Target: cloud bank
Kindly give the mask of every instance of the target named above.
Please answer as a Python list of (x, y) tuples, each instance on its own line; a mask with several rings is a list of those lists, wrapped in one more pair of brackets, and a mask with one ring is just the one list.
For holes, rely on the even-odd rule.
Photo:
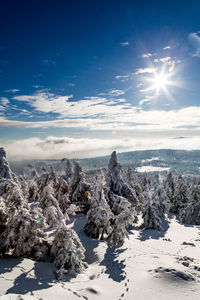
[(78, 138), (60, 137), (50, 136), (43, 140), (37, 137), (15, 141), (3, 144), (7, 152), (8, 160), (15, 160), (38, 159), (62, 159), (63, 157), (72, 158), (78, 158), (93, 157), (101, 155), (109, 155), (114, 150), (120, 152), (136, 150), (157, 149), (186, 149), (188, 150), (200, 148), (200, 137), (198, 136), (190, 138), (185, 138), (179, 139), (161, 136), (156, 138), (151, 136), (147, 137), (137, 137), (115, 138), (108, 139), (92, 138)]

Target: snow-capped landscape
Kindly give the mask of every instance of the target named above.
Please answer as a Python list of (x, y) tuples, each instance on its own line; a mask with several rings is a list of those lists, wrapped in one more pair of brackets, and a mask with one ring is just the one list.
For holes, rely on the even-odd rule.
[(1, 244), (0, 271), (0, 294), (2, 299), (119, 299), (161, 299), (199, 299), (200, 273), (199, 247), (200, 243), (200, 188), (198, 176), (183, 176), (170, 173), (134, 173), (132, 169), (128, 167), (126, 176), (122, 176), (122, 167), (117, 161), (117, 154), (113, 151), (106, 171), (97, 169), (96, 174), (86, 176), (77, 162), (66, 159), (62, 160), (66, 167), (64, 175), (57, 175), (51, 165), (44, 169), (40, 175), (32, 165), (27, 166), (30, 172), (25, 175), (17, 175), (12, 172), (6, 159), (6, 151), (1, 147), (0, 176), (1, 197), (0, 216), (0, 240)]
[(162, 0), (41, 0), (8, 0), (0, 2), (0, 300), (191, 300), (200, 300), (200, 72), (200, 1)]

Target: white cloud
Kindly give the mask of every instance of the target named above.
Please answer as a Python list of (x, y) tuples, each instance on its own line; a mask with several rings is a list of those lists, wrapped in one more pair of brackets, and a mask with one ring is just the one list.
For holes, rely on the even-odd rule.
[[(103, 117), (114, 115), (122, 113), (129, 107), (129, 103), (119, 104), (117, 99), (115, 100), (111, 97), (116, 97), (125, 93), (121, 90), (110, 90), (108, 94), (112, 99), (107, 98), (103, 97), (87, 97), (83, 100), (75, 101), (68, 101), (73, 95), (61, 96), (50, 93), (44, 92), (38, 92), (31, 95), (21, 95), (13, 97), (14, 100), (26, 102), (37, 111), (45, 113), (53, 113), (58, 114), (59, 117), (64, 118), (70, 118), (93, 117), (101, 115)], [(116, 105), (113, 105), (113, 101), (116, 101)]]
[(4, 97), (3, 96), (0, 100), (0, 101), (3, 106), (7, 106), (5, 105), (9, 104), (9, 102), (8, 98)]
[(164, 57), (162, 58), (158, 58), (154, 59), (154, 62), (156, 63), (163, 62), (161, 63), (168, 62), (173, 58), (169, 57)]
[(0, 127), (17, 128), (65, 128), (89, 128), (95, 125), (91, 125), (94, 124), (94, 120), (90, 119), (84, 120), (86, 119), (67, 119), (48, 121), (22, 121), (10, 120), (3, 117), (0, 117)]
[(114, 97), (119, 96), (124, 94), (126, 93), (122, 90), (110, 90), (109, 93), (110, 96)]
[(169, 46), (164, 47), (163, 50), (166, 50), (171, 49), (171, 46), (167, 45)]
[[(121, 140), (115, 139), (83, 138), (79, 138), (59, 137), (49, 136), (43, 140), (39, 138), (32, 138), (15, 141), (3, 144), (7, 152), (9, 160), (22, 160), (35, 158), (37, 159), (64, 158), (62, 157), (74, 158), (87, 157), (105, 154), (111, 153), (115, 149), (121, 150), (121, 151), (132, 148), (132, 145), (130, 145), (130, 139), (125, 139)], [(26, 151), (23, 150), (26, 149)]]
[(190, 33), (189, 35), (189, 39), (193, 45), (194, 47), (195, 49), (196, 47), (196, 51), (193, 55), (193, 56), (200, 57), (200, 33), (199, 31), (195, 33)]
[(114, 77), (122, 82), (125, 82), (126, 81), (130, 78), (131, 74), (126, 74), (128, 75), (118, 75)]
[(36, 138), (38, 137), (6, 142), (2, 146), (7, 150), (7, 156), (9, 160), (43, 159), (62, 159), (63, 157), (72, 158), (94, 157), (96, 156), (110, 154), (114, 149), (120, 152), (127, 151), (153, 149), (162, 149), (166, 148), (177, 149), (185, 149), (189, 150), (196, 149), (200, 149), (200, 137), (196, 136), (180, 139), (175, 138), (175, 136), (162, 136), (164, 135), (157, 136), (150, 135), (146, 136), (131, 136), (118, 138), (115, 136), (108, 138), (78, 138), (60, 137), (50, 136), (44, 139)]
[(127, 41), (123, 42), (122, 42), (119, 44), (123, 47), (129, 46), (131, 44)]
[(143, 58), (147, 58), (152, 56), (152, 54), (151, 53), (147, 53), (140, 56)]
[(62, 96), (58, 96), (54, 94), (42, 91), (38, 91), (37, 93), (30, 95), (24, 95), (14, 96), (13, 99), (18, 101), (27, 102), (29, 105), (33, 107), (38, 111), (46, 113), (50, 112), (54, 112), (62, 115), (62, 111), (66, 108), (67, 104), (67, 102), (71, 97), (72, 99), (72, 95)]
[(156, 72), (157, 69), (155, 68), (141, 68), (137, 69), (138, 70), (134, 73), (137, 75), (147, 73), (152, 73)]
[(7, 89), (9, 90), (5, 90), (5, 92), (10, 93), (15, 93), (21, 91), (18, 89)]
[(155, 96), (151, 96), (147, 95), (142, 99), (140, 100), (139, 105), (143, 105), (142, 104), (151, 102), (154, 97)]
[[(51, 121), (21, 121), (9, 120), (4, 117), (0, 117), (0, 127), (5, 127), (18, 128), (22, 127), (31, 128), (79, 128), (81, 129), (86, 128), (90, 130), (98, 130), (105, 131), (114, 130), (123, 131), (130, 130), (135, 133), (146, 132), (173, 132), (179, 135), (186, 131), (193, 135), (200, 131), (200, 107), (189, 107), (176, 110), (171, 110), (167, 111), (161, 110), (143, 110), (137, 106), (134, 107), (127, 103), (121, 102), (125, 99), (116, 99), (112, 100), (112, 105), (96, 104), (91, 106), (81, 107), (81, 109), (85, 109), (81, 117), (75, 119), (71, 118), (59, 119)], [(154, 99), (148, 96), (141, 100), (146, 102)], [(84, 118), (86, 114), (88, 118)], [(102, 115), (97, 113), (102, 112)], [(90, 101), (86, 100), (84, 101), (88, 102)]]

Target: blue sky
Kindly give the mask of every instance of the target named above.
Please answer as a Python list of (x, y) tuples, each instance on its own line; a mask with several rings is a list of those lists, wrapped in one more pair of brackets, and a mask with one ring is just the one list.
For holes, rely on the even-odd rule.
[(199, 19), (200, 1), (140, 1), (117, 0), (103, 1), (50, 1), (32, 1), (10, 0), (1, 2), (0, 22), (0, 142), (7, 150), (9, 159), (80, 157), (88, 157), (107, 154), (113, 150), (124, 151), (143, 149), (173, 148), (182, 149), (200, 149), (200, 134), (200, 24)]

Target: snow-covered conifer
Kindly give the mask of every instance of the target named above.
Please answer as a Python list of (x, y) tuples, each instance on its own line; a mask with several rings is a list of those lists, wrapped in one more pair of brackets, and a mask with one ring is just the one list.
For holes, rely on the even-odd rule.
[(86, 182), (85, 177), (85, 175), (80, 165), (76, 162), (74, 162), (74, 169), (71, 187), (70, 194), (69, 198), (72, 203), (75, 203), (83, 207), (83, 210), (86, 211), (88, 210), (90, 203), (90, 188), (91, 190), (90, 184)]
[(46, 223), (51, 227), (58, 226), (62, 219), (64, 219), (64, 216), (60, 208), (57, 200), (54, 196), (53, 189), (51, 185), (49, 183), (48, 185), (44, 187), (41, 195), (40, 202), (41, 207), (43, 210), (43, 214), (46, 220)]
[(107, 184), (110, 191), (117, 195), (125, 197), (129, 201), (134, 205), (137, 206), (138, 201), (135, 193), (133, 189), (126, 183), (124, 181), (121, 174), (122, 170), (122, 166), (117, 162), (117, 158), (116, 151), (113, 151), (111, 155), (110, 162), (109, 160), (108, 170), (106, 178)]
[(58, 278), (61, 278), (63, 274), (71, 269), (75, 270), (74, 271), (79, 273), (83, 271), (87, 266), (87, 264), (83, 261), (85, 257), (84, 255), (85, 251), (85, 250), (78, 236), (75, 231), (67, 227), (64, 221), (63, 219), (55, 233), (55, 237), (52, 244), (50, 255), (54, 257), (54, 263), (57, 269), (56, 273), (57, 273)]
[(47, 255), (48, 250), (48, 246), (47, 238), (42, 229), (40, 224), (32, 217), (29, 210), (25, 207), (20, 207), (19, 209), (11, 212), (8, 209), (8, 219), (7, 223), (6, 228), (3, 232), (0, 237), (1, 244), (3, 249), (3, 253), (11, 253), (15, 256), (19, 257), (22, 256), (31, 257), (40, 260), (44, 260)]
[(10, 169), (9, 165), (6, 159), (6, 153), (4, 149), (5, 148), (0, 148), (0, 179), (2, 178), (9, 179), (13, 179), (13, 174)]
[(161, 227), (162, 222), (159, 211), (158, 204), (153, 198), (152, 200), (152, 194), (153, 192), (151, 190), (145, 193), (146, 202), (146, 205), (144, 206), (143, 215), (142, 213), (143, 221), (143, 228), (146, 229), (151, 229), (162, 230), (162, 225)]
[(63, 213), (65, 213), (67, 209), (70, 205), (69, 194), (69, 186), (66, 180), (62, 177), (59, 178), (59, 183), (57, 188), (55, 192), (55, 196)]
[(187, 203), (188, 199), (188, 189), (189, 187), (186, 180), (180, 174), (175, 182), (175, 187), (174, 192), (173, 201), (171, 204), (171, 212), (175, 213), (179, 213), (180, 210), (182, 206), (186, 203)]
[(131, 225), (133, 223), (136, 215), (136, 212), (134, 208), (130, 209), (125, 209), (121, 211), (121, 213), (116, 216), (115, 215), (114, 224), (112, 230), (107, 239), (109, 243), (110, 244), (116, 246), (120, 246), (124, 243), (125, 239), (125, 238), (129, 238), (128, 232), (127, 230), (130, 224)]
[(187, 202), (182, 204), (181, 208), (179, 210), (179, 214), (180, 220), (182, 223), (189, 224), (193, 224), (200, 225), (200, 185), (195, 185), (191, 184), (188, 190), (188, 200)]
[(141, 211), (144, 204), (145, 199), (143, 193), (143, 191), (138, 178), (137, 176), (134, 176), (133, 172), (130, 166), (128, 166), (127, 171), (127, 177), (126, 175), (127, 182), (131, 188), (135, 191), (136, 196), (138, 200), (138, 208), (137, 206), (138, 211)]
[(65, 177), (65, 179), (67, 182), (69, 184), (72, 178), (73, 174), (73, 169), (72, 164), (70, 160), (66, 158), (64, 158), (60, 161), (62, 162), (66, 162)]
[(1, 234), (5, 229), (7, 223), (8, 217), (7, 209), (5, 203), (4, 199), (1, 196), (0, 199), (0, 236)]
[(111, 221), (114, 217), (113, 213), (112, 213), (108, 204), (105, 198), (104, 191), (102, 187), (99, 188), (97, 185), (95, 192), (94, 198), (92, 199), (91, 206), (87, 214), (87, 222), (85, 226), (85, 230), (88, 235), (98, 239), (102, 239), (104, 238), (104, 234), (108, 235), (111, 231), (112, 230), (111, 225)]
[(164, 219), (166, 215), (167, 214), (168, 214), (170, 207), (170, 203), (169, 198), (168, 198), (165, 190), (163, 186), (160, 182), (155, 181), (153, 186), (152, 189), (152, 198), (153, 200), (156, 204), (160, 218)]

